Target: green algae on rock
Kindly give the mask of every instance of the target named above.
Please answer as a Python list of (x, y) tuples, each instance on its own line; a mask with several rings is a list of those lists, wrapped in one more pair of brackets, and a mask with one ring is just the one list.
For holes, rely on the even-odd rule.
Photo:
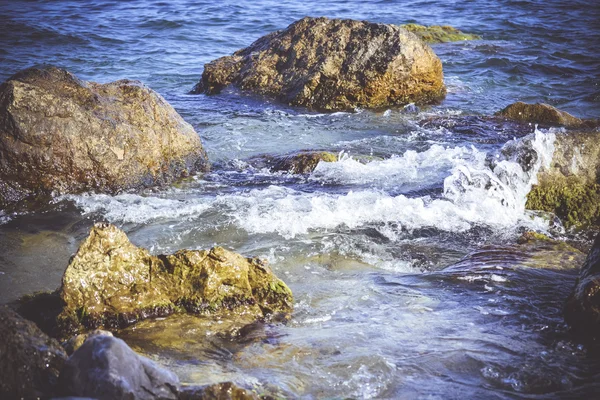
[(335, 153), (324, 151), (302, 151), (290, 154), (274, 156), (270, 155), (262, 155), (251, 158), (248, 162), (253, 166), (259, 168), (267, 168), (274, 172), (287, 172), (293, 174), (306, 174), (312, 172), (320, 162), (333, 162), (338, 161), (338, 157)]
[(357, 108), (379, 108), (410, 103), (429, 103), (443, 98), (446, 91), (443, 80), (442, 64), (431, 48), (407, 30), (398, 26), (372, 23), (362, 21), (307, 17), (297, 21), (284, 30), (265, 35), (246, 48), (206, 64), (201, 80), (191, 92), (196, 93), (216, 94), (230, 84), (261, 95), (275, 98), (287, 104), (325, 111), (353, 110)]
[(465, 33), (451, 26), (444, 25), (444, 26), (435, 25), (427, 26), (412, 23), (400, 25), (400, 26), (417, 35), (423, 41), (430, 44), (450, 42), (469, 40), (477, 40), (482, 38), (475, 34)]
[(293, 305), (292, 293), (289, 288), (271, 272), (270, 268), (261, 259), (247, 258), (219, 247), (204, 251), (180, 250), (174, 254), (153, 256), (145, 249), (137, 247), (131, 243), (124, 232), (109, 224), (97, 223), (72, 259), (64, 274), (60, 294), (65, 305), (57, 319), (60, 332), (69, 333), (100, 328), (112, 329), (121, 328), (143, 319), (183, 312), (205, 315), (214, 315), (224, 312), (251, 316), (256, 319), (279, 313), (291, 313)]
[(207, 157), (197, 133), (161, 96), (138, 81), (122, 80), (105, 84), (82, 81), (66, 70), (48, 66), (28, 68), (14, 75), (0, 86), (0, 208), (11, 206), (21, 207), (47, 199), (53, 195), (90, 191), (102, 193), (112, 193), (171, 183), (179, 178), (208, 169)]
[(50, 396), (55, 393), (55, 389), (60, 371), (67, 357), (66, 353), (57, 341), (44, 334), (34, 323), (23, 318), (6, 306), (0, 306), (0, 398), (37, 398)]
[(580, 132), (570, 131), (562, 134), (556, 134), (555, 149), (551, 163), (549, 168), (542, 168), (538, 174), (538, 183), (533, 186), (527, 197), (526, 208), (550, 212), (556, 214), (567, 228), (576, 227), (582, 228), (600, 225), (600, 151), (600, 137), (598, 132)]

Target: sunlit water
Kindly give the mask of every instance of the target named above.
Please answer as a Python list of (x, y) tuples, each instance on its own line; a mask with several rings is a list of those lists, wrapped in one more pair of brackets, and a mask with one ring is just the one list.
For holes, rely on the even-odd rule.
[[(526, 229), (565, 237), (559, 222), (546, 215), (525, 210), (524, 201), (538, 171), (552, 156), (557, 129), (530, 129), (526, 132), (483, 125), (469, 131), (423, 123), (430, 118), (492, 113), (517, 100), (550, 103), (581, 117), (598, 117), (600, 60), (599, 6), (586, 2), (479, 1), (466, 3), (424, 1), (330, 2), (184, 2), (0, 2), (0, 80), (31, 64), (47, 62), (63, 66), (85, 79), (103, 82), (121, 78), (140, 79), (159, 92), (197, 129), (213, 163), (213, 171), (171, 187), (138, 194), (65, 196), (38, 213), (0, 217), (0, 303), (34, 291), (56, 289), (68, 260), (95, 220), (107, 220), (123, 228), (134, 243), (160, 253), (222, 245), (243, 254), (265, 257), (295, 294), (295, 310), (290, 323), (259, 326), (237, 336), (219, 336), (196, 319), (143, 324), (122, 334), (133, 347), (175, 370), (184, 382), (200, 384), (228, 380), (293, 397), (440, 398), (582, 397), (597, 391), (598, 361), (569, 336), (562, 318), (562, 305), (574, 282), (581, 256), (562, 247), (517, 246), (516, 240)], [(200, 77), (204, 63), (244, 47), (263, 34), (284, 27), (305, 15), (355, 18), (390, 23), (448, 24), (481, 35), (483, 40), (433, 45), (443, 62), (448, 95), (443, 104), (417, 109), (410, 107), (377, 112), (319, 114), (262, 100), (233, 90), (211, 97), (187, 94)], [(249, 158), (262, 154), (283, 154), (304, 149), (330, 150), (340, 154), (338, 163), (321, 163), (312, 174), (295, 176), (254, 167)], [(169, 323), (181, 341), (169, 341), (160, 335)]]

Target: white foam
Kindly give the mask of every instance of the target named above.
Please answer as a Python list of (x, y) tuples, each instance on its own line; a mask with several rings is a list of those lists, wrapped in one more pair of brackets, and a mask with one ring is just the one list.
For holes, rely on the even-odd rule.
[[(117, 196), (95, 195), (67, 196), (87, 213), (100, 212), (110, 221), (145, 223), (159, 219), (194, 219), (206, 213), (219, 216), (214, 229), (218, 230), (232, 224), (250, 233), (276, 233), (286, 238), (291, 238), (311, 232), (359, 228), (367, 225), (379, 227), (389, 224), (395, 228), (381, 231), (392, 240), (395, 232), (430, 227), (449, 232), (463, 232), (478, 224), (498, 230), (520, 226), (544, 230), (548, 222), (531, 216), (525, 209), (525, 198), (541, 166), (547, 165), (553, 152), (554, 134), (537, 132), (520, 140), (509, 142), (493, 163), (486, 159), (486, 154), (472, 147), (445, 148), (436, 144), (424, 152), (407, 151), (401, 156), (362, 164), (347, 156), (335, 163), (320, 163), (312, 179), (325, 182), (332, 181), (350, 185), (369, 184), (344, 193), (306, 192), (276, 185), (249, 191), (202, 197), (199, 193), (192, 194), (183, 200), (126, 194)], [(425, 196), (412, 198), (387, 189), (409, 184), (419, 187), (444, 181), (443, 196), (436, 198)], [(528, 159), (533, 160), (525, 169), (516, 161), (526, 153), (534, 155)]]
[(130, 194), (122, 194), (115, 196), (100, 194), (85, 194), (81, 195), (68, 195), (60, 197), (56, 200), (72, 200), (85, 214), (100, 213), (110, 222), (129, 223), (147, 223), (165, 219), (179, 220), (196, 218), (211, 207), (200, 199), (180, 200)]

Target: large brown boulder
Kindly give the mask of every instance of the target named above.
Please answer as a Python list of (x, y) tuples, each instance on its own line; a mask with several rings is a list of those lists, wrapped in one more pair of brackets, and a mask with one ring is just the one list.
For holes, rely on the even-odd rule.
[(227, 85), (234, 85), (242, 89), (277, 99), (288, 104), (328, 111), (354, 109), (358, 107), (375, 108), (412, 103), (428, 103), (442, 98), (445, 94), (441, 61), (434, 53), (430, 47), (413, 34), (398, 26), (372, 23), (361, 21), (306, 17), (294, 23), (284, 30), (272, 33), (261, 38), (246, 48), (206, 64), (202, 78), (192, 92), (212, 94), (220, 92)]
[(565, 306), (565, 320), (574, 330), (580, 336), (587, 339), (597, 340), (600, 339), (600, 234), (598, 234), (582, 268), (576, 285)]
[(552, 212), (558, 216), (567, 227), (590, 227), (600, 225), (600, 133), (596, 132), (576, 131), (570, 131), (558, 134), (554, 143), (555, 148), (550, 166), (541, 168), (537, 175), (538, 183), (533, 186), (527, 197), (526, 208), (531, 209)]
[(138, 81), (122, 80), (105, 84), (82, 81), (64, 69), (53, 67), (34, 67), (19, 72), (0, 86), (0, 209), (15, 203), (43, 199), (53, 194), (75, 193), (89, 191), (110, 193), (169, 183), (176, 179), (208, 168), (207, 158), (198, 135), (161, 96)]
[(0, 398), (4, 399), (31, 398), (36, 398), (48, 396), (54, 394), (60, 370), (68, 356), (57, 341), (44, 334), (33, 322), (26, 320), (10, 309), (4, 306), (0, 306)]
[(219, 247), (206, 251), (196, 251), (182, 250), (170, 255), (153, 256), (145, 249), (137, 247), (131, 243), (124, 232), (110, 224), (98, 223), (92, 229), (89, 236), (82, 244), (65, 271), (60, 292), (64, 307), (58, 318), (59, 330), (63, 336), (69, 333), (99, 328), (113, 329), (120, 328), (146, 318), (180, 312), (186, 312), (203, 315), (228, 314), (243, 314), (258, 319), (274, 314), (292, 312), (293, 300), (291, 290), (273, 274), (265, 262), (256, 258), (247, 258)]

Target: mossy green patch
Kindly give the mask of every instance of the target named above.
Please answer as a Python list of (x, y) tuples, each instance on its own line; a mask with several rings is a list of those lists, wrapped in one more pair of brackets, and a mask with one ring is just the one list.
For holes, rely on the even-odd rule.
[(596, 184), (585, 184), (580, 182), (573, 178), (554, 182), (546, 182), (540, 185), (534, 186), (527, 197), (526, 207), (529, 209), (546, 211), (555, 213), (562, 221), (567, 228), (576, 227), (587, 227), (593, 225), (597, 225), (600, 221), (600, 185)]
[(423, 41), (430, 44), (470, 40), (477, 40), (482, 38), (475, 34), (465, 33), (457, 29), (450, 26), (441, 26), (437, 25), (427, 26), (411, 23), (400, 26), (415, 34)]

